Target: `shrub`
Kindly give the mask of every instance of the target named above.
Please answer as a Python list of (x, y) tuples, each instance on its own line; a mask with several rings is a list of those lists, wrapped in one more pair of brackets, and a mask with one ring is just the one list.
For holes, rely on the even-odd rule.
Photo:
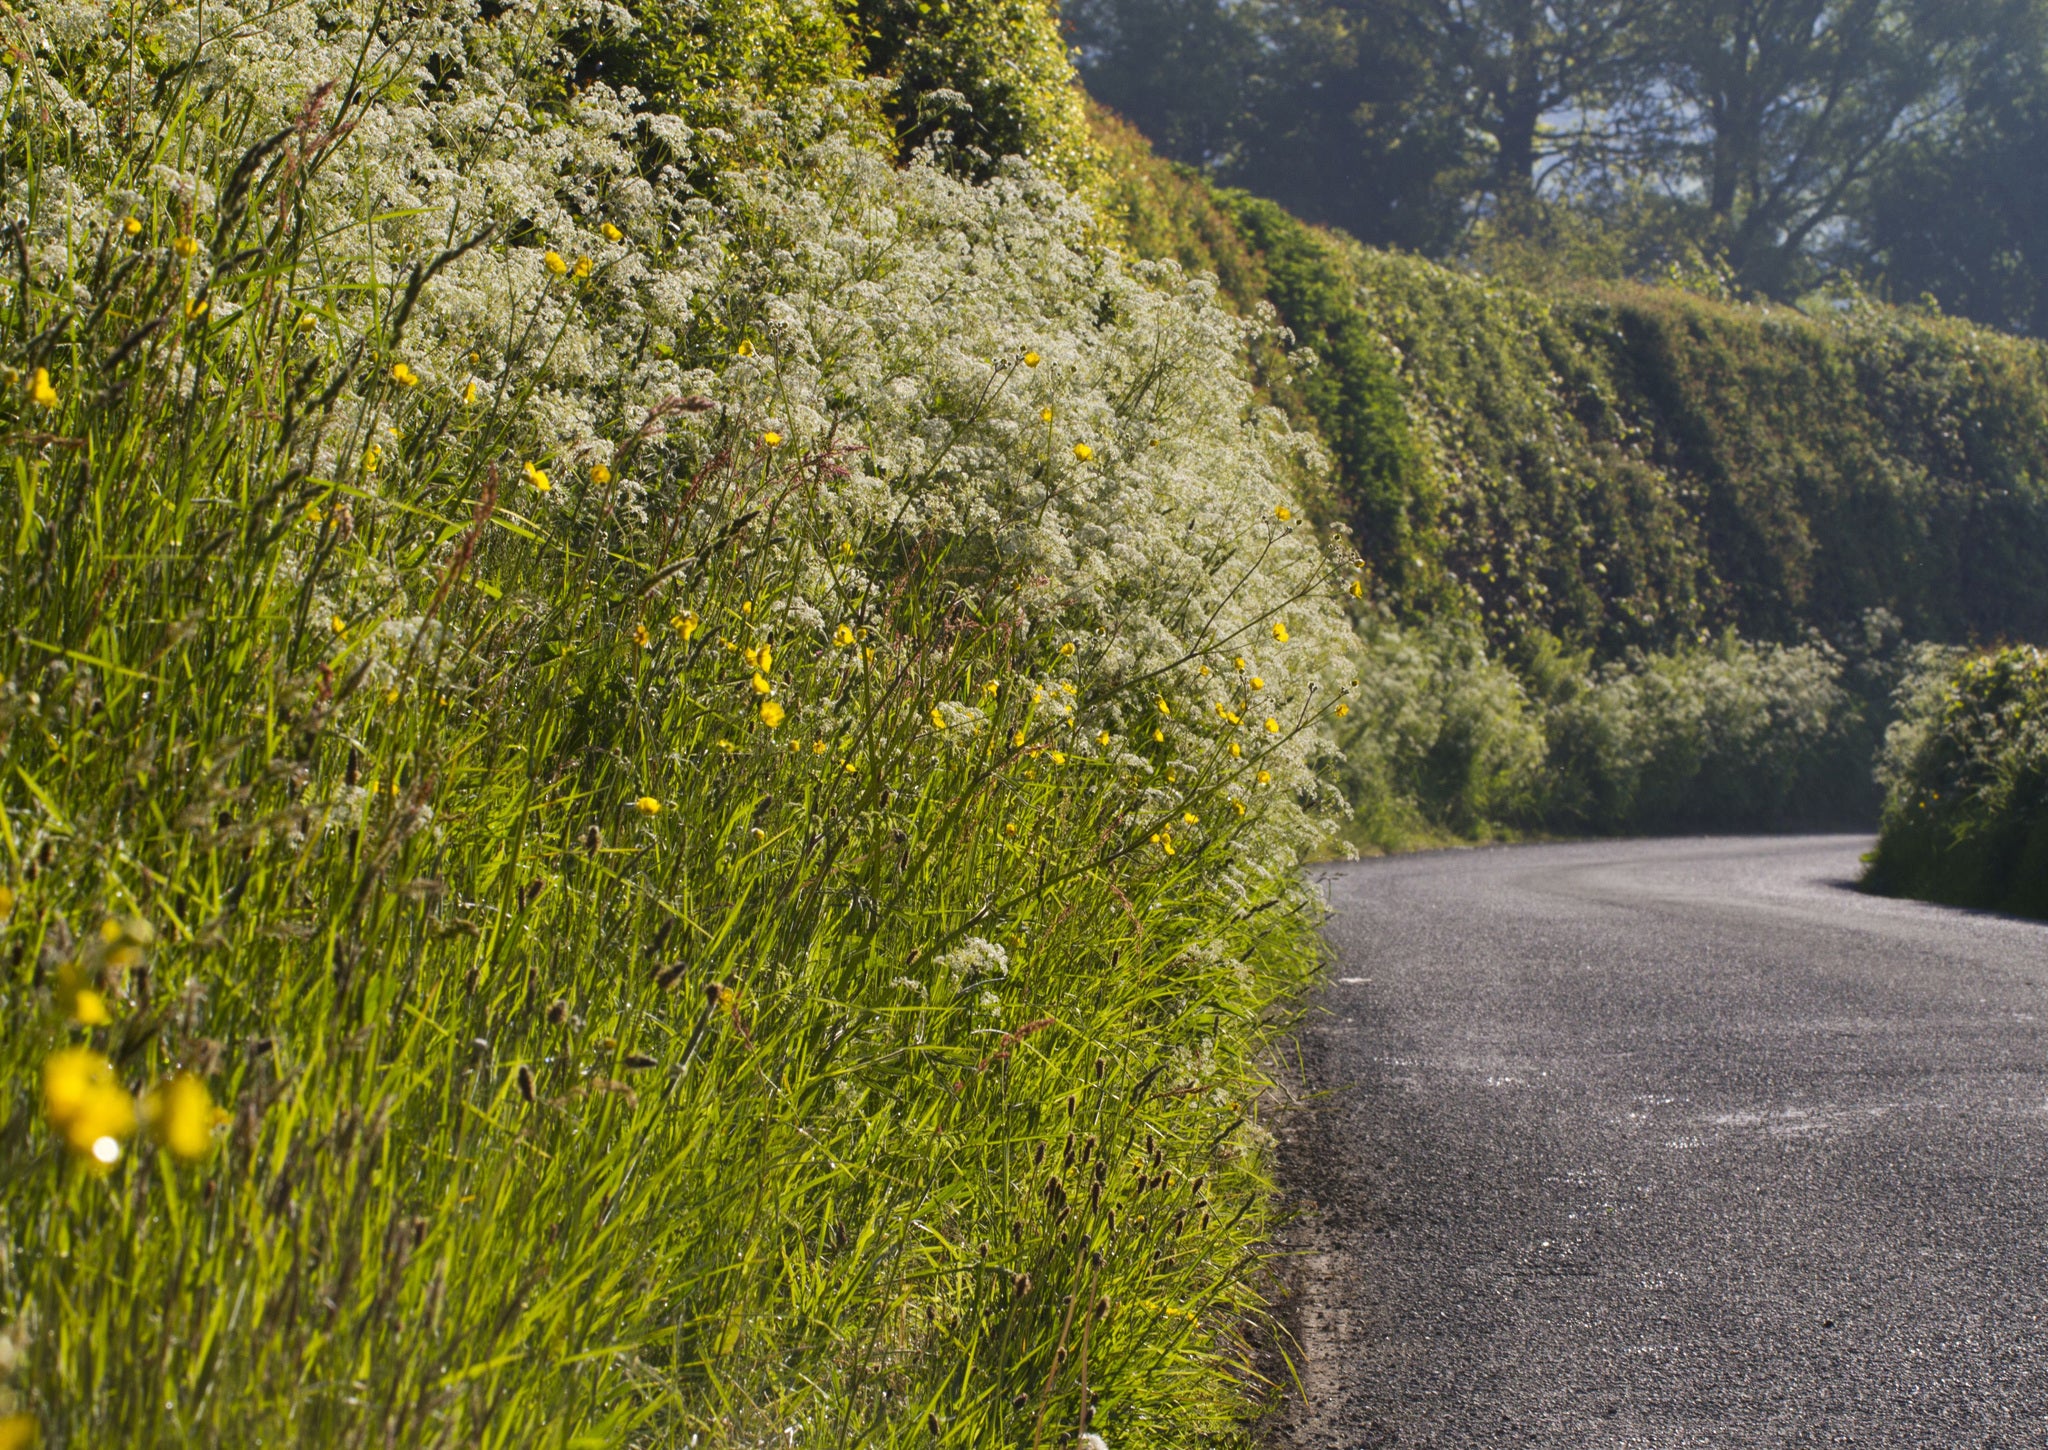
[(1259, 1052), (1313, 958), (1295, 860), (1325, 832), (1325, 711), (1352, 677), (1326, 561), (1289, 504), (1314, 449), (1254, 398), (1237, 360), (1247, 329), (1171, 268), (1132, 269), (1085, 243), (1091, 220), (1058, 186), (1013, 167), (983, 188), (784, 130), (792, 166), (703, 175), (686, 124), (600, 82), (562, 97), (564, 11), (432, 11), (393, 31), (373, 9), (194, 11), (169, 5), (15, 16), (18, 67), (0, 151), (20, 274), (0, 302), (16, 485), (2, 502), (0, 962), (0, 1290), (13, 1357), (0, 1414), (33, 1413), (52, 1443), (733, 1443), (803, 1432), (853, 1441), (1019, 1442), (1093, 1422), (1137, 1446), (1223, 1434), (1254, 1391), (1242, 1338), (1263, 1227)]
[(1871, 860), (1868, 880), (1873, 889), (1960, 905), (2048, 917), (2048, 656), (2028, 646), (1960, 659), (1945, 652), (1928, 652), (1901, 688), (1901, 716), (1888, 738), (1884, 767), (1888, 793), (1879, 845)]

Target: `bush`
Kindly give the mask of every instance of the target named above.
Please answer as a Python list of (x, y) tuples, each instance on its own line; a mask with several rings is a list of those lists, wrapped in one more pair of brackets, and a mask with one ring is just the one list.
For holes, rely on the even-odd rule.
[(1952, 653), (1929, 652), (1901, 688), (1901, 717), (1890, 733), (1883, 767), (1888, 793), (1879, 845), (1871, 860), (1867, 881), (1877, 891), (2048, 918), (2048, 654), (2023, 646), (1958, 660)]
[(1, 153), (20, 274), (0, 299), (16, 485), (2, 501), (0, 1013), (0, 1299), (11, 1317), (0, 1416), (32, 1414), (51, 1443), (739, 1443), (784, 1436), (1011, 1444), (1096, 1423), (1127, 1444), (1186, 1444), (1228, 1432), (1256, 1390), (1242, 1341), (1264, 1225), (1259, 1055), (1314, 959), (1295, 861), (1324, 834), (1326, 714), (1352, 676), (1327, 562), (1289, 504), (1314, 450), (1254, 397), (1237, 361), (1247, 329), (1171, 268), (1131, 269), (1085, 242), (1092, 220), (1057, 185), (1012, 168), (983, 188), (786, 132), (792, 166), (701, 177), (686, 124), (599, 83), (561, 97), (563, 11), (435, 11), (387, 31), (377, 10), (187, 10), (169, 4), (23, 18)]

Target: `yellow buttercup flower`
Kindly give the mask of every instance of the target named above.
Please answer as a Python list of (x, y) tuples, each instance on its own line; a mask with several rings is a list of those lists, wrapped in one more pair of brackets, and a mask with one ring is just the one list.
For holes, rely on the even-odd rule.
[(768, 448), (778, 447), (783, 441), (782, 435), (776, 431), (771, 430), (761, 433), (761, 443)]
[(757, 671), (752, 677), (752, 686), (756, 693), (764, 696), (772, 693), (774, 688), (771, 682), (762, 674)]
[(1234, 661), (1235, 668), (1240, 671), (1244, 670), (1248, 667), (1246, 659), (1241, 656), (1237, 656)]
[(587, 279), (591, 274), (593, 265), (590, 258), (578, 256), (573, 268), (573, 275), (579, 279)]
[(173, 248), (179, 256), (189, 259), (195, 256), (199, 248), (196, 238), (188, 235), (181, 235), (174, 239)]
[(600, 231), (606, 240), (616, 243), (623, 239), (623, 233), (617, 226), (607, 220), (600, 226)]
[(1106, 748), (1111, 742), (1111, 734), (1105, 730), (1100, 732), (1097, 737), (1097, 744)]
[(1165, 743), (1165, 737), (1161, 729), (1156, 728), (1152, 733), (1152, 740), (1156, 743)]
[(1078, 443), (1074, 445), (1073, 452), (1076, 459), (1082, 462), (1088, 462), (1093, 455), (1091, 447), (1085, 443)]
[(1024, 730), (1019, 730), (1013, 733), (1012, 739), (1013, 747), (1017, 748), (1021, 748), (1025, 745), (1027, 737)]
[(1265, 728), (1269, 734), (1279, 734), (1281, 728), (1279, 723), (1275, 717), (1268, 717), (1265, 722)]
[(122, 221), (122, 229), (125, 234), (132, 237), (140, 234), (143, 229), (143, 224), (140, 219), (130, 214)]
[(59, 401), (59, 396), (51, 381), (47, 368), (37, 367), (32, 373), (29, 386), (29, 395), (32, 402), (36, 405), (47, 409), (56, 407)]
[(1155, 700), (1157, 709), (1160, 715), (1171, 718), (1171, 710), (1167, 702), (1161, 697)]
[(1037, 367), (1041, 361), (1040, 355), (1034, 351), (1028, 351), (1024, 354), (1023, 361), (1026, 367), (1033, 368)]
[(642, 796), (635, 801), (635, 808), (643, 815), (649, 817), (657, 816), (662, 811), (662, 804), (658, 799), (651, 796)]
[(671, 618), (670, 625), (685, 641), (689, 640), (699, 628), (700, 622), (698, 616), (692, 611), (685, 610)]
[(988, 695), (993, 696), (997, 694), (1000, 688), (999, 682), (991, 680), (985, 683), (984, 688), (984, 692)]
[(1347, 591), (1353, 599), (1362, 599), (1364, 594), (1362, 580), (1352, 580), (1349, 585)]
[(310, 332), (318, 326), (318, 317), (313, 312), (302, 312), (297, 319), (296, 326), (302, 332)]
[(632, 638), (635, 645), (643, 650), (651, 645), (651, 635), (643, 622), (642, 624), (636, 624), (632, 633)]
[(1258, 784), (1263, 785), (1267, 785), (1271, 783), (1271, 775), (1270, 771), (1261, 769), (1257, 774), (1256, 779)]
[(1229, 753), (1233, 758), (1237, 758), (1241, 757), (1241, 748), (1238, 742), (1232, 740), (1228, 747)]
[(547, 250), (544, 255), (543, 260), (547, 270), (557, 276), (567, 275), (568, 270), (568, 263), (559, 253), (553, 250)]
[(1054, 411), (1051, 406), (1046, 406), (1041, 409), (1039, 416), (1042, 422), (1051, 423), (1054, 418)]
[(403, 386), (410, 388), (418, 385), (420, 381), (418, 374), (405, 363), (401, 361), (393, 364), (390, 370), (390, 375), (393, 380)]
[(185, 317), (188, 322), (200, 320), (210, 309), (210, 300), (205, 295), (189, 299), (185, 307)]
[(473, 380), (466, 384), (463, 394), (463, 403), (468, 404), (475, 404), (478, 394), (478, 384)]
[(1049, 753), (1049, 757), (1052, 763), (1057, 766), (1062, 766), (1066, 763), (1067, 757), (1060, 751), (1054, 750)]
[(850, 647), (855, 641), (854, 632), (849, 625), (843, 623), (835, 629), (832, 639), (834, 645), (841, 648)]
[(759, 712), (761, 720), (771, 729), (779, 727), (786, 718), (786, 713), (781, 705), (772, 698), (762, 701)]
[(141, 1120), (155, 1140), (177, 1158), (190, 1162), (206, 1158), (213, 1148), (213, 1129), (222, 1119), (202, 1079), (186, 1071), (152, 1088), (141, 1101)]
[(1291, 510), (1287, 507), (1283, 505), (1275, 507), (1274, 514), (1277, 520), (1284, 522), (1291, 521), (1293, 516)]
[(1339, 718), (1346, 718), (1351, 713), (1349, 705), (1344, 703), (1339, 703), (1334, 711)]
[(330, 618), (330, 629), (337, 635), (345, 634), (348, 626), (345, 620), (339, 614)]
[(1276, 621), (1272, 627), (1273, 636), (1276, 642), (1285, 643), (1290, 639), (1289, 633), (1284, 623)]
[(753, 356), (755, 351), (751, 341), (742, 339), (736, 350), (736, 355), (743, 358)]
[(1262, 677), (1253, 676), (1249, 681), (1250, 687), (1256, 691), (1264, 690), (1265, 683)]
[(1184, 812), (1184, 823), (1190, 826), (1200, 825), (1199, 816), (1191, 812)]
[(934, 707), (930, 713), (930, 720), (934, 727), (941, 730), (948, 729), (947, 722), (938, 708)]
[(1240, 817), (1246, 814), (1246, 808), (1243, 802), (1235, 798), (1231, 798), (1230, 803)]
[(1076, 648), (1073, 642), (1070, 641), (1062, 644), (1059, 650), (1059, 654), (1063, 657), (1071, 657), (1075, 654)]
[(95, 986), (91, 972), (82, 961), (72, 960), (64, 963), (58, 970), (53, 994), (60, 1009), (74, 1022), (89, 1027), (108, 1025), (112, 1019), (105, 997)]
[(603, 486), (608, 484), (612, 481), (613, 473), (607, 465), (600, 463), (590, 468), (590, 478), (595, 485)]
[(531, 486), (537, 491), (545, 493), (551, 489), (551, 482), (547, 473), (532, 462), (528, 460), (523, 466), (524, 475)]
[(137, 1122), (133, 1099), (119, 1083), (112, 1065), (105, 1057), (84, 1047), (60, 1049), (45, 1059), (42, 1072), (43, 1103), (45, 1116), (72, 1152), (104, 1166), (112, 1166), (121, 1157), (122, 1141), (133, 1134)]

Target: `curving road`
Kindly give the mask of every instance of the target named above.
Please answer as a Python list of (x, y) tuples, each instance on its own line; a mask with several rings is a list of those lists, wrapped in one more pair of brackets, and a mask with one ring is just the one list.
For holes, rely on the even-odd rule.
[(1301, 1214), (1285, 1238), (1302, 1385), (1277, 1438), (1294, 1447), (1896, 1447), (2048, 1446), (2048, 926), (1860, 896), (1848, 888), (1866, 838), (1828, 838), (1613, 843), (1434, 854), (1329, 869), (1333, 981), (1300, 1038), (1303, 1076), (1315, 1097), (1282, 1134), (1281, 1175)]

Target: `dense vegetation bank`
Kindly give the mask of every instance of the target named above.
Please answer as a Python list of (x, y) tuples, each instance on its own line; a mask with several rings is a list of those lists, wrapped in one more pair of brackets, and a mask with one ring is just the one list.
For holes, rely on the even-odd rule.
[(2048, 659), (2038, 649), (2020, 647), (1962, 659), (1931, 653), (1910, 683), (1903, 709), (1887, 743), (1884, 765), (1888, 794), (1879, 846), (1871, 862), (1869, 885), (1878, 890), (1957, 905), (2048, 917)]
[(1257, 398), (1242, 359), (1258, 337), (1199, 284), (1101, 248), (1094, 216), (1043, 171), (897, 160), (872, 143), (877, 94), (841, 77), (769, 98), (734, 84), (707, 116), (574, 72), (582, 10), (140, 6), (15, 12), (0, 164), (11, 237), (0, 314), (8, 477), (0, 519), (0, 1443), (51, 1445), (1070, 1444), (1089, 1427), (1122, 1448), (1227, 1441), (1261, 1393), (1249, 1356), (1265, 1219), (1260, 1056), (1314, 962), (1312, 904), (1295, 870), (1342, 808), (1323, 771), (1355, 674), (1343, 585), (1358, 576), (1300, 517), (1318, 446)]

